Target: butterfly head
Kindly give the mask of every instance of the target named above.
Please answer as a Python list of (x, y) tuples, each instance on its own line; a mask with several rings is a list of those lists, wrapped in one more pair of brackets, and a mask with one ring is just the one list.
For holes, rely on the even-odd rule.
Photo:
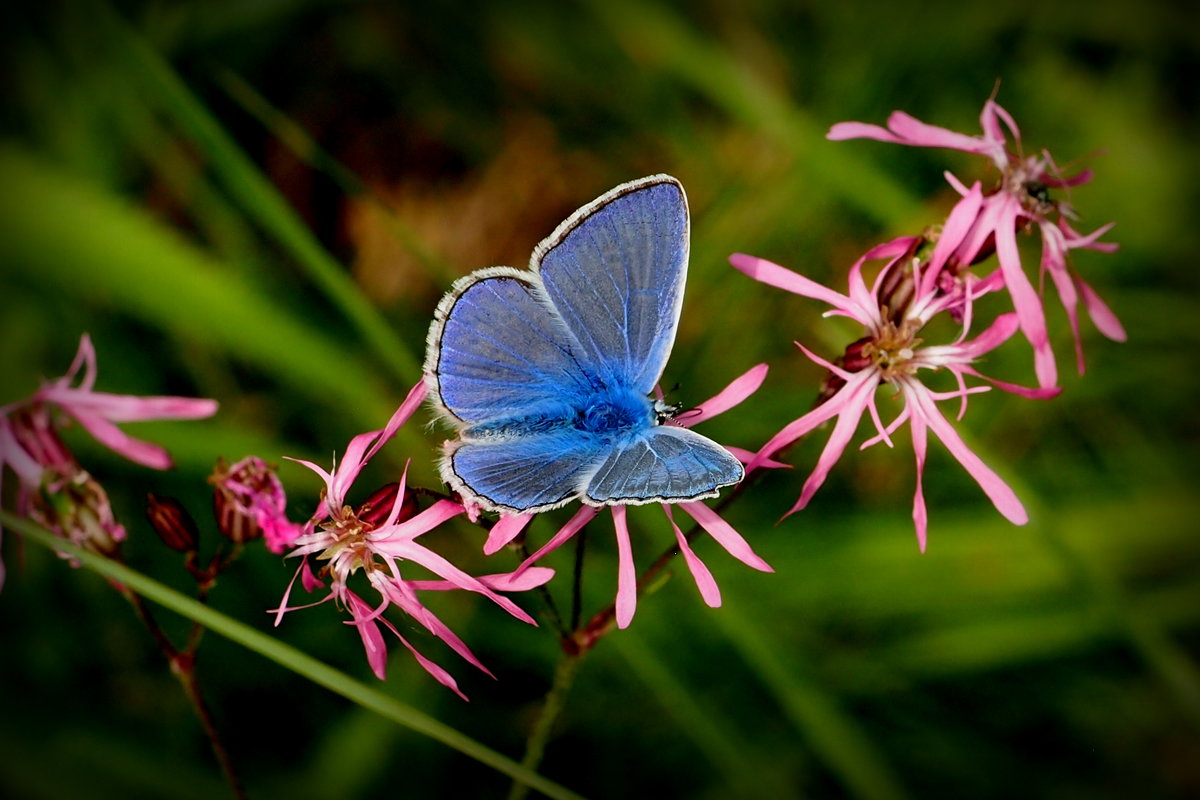
[(681, 407), (677, 405), (668, 404), (663, 399), (655, 399), (653, 405), (653, 412), (655, 416), (655, 423), (661, 425), (674, 418), (679, 414)]

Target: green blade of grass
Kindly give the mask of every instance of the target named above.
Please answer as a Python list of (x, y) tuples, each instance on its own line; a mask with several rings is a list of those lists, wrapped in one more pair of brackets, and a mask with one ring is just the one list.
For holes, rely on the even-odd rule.
[(888, 227), (900, 229), (913, 227), (914, 213), (922, 208), (917, 198), (891, 177), (862, 160), (845, 155), (824, 139), (824, 130), (791, 101), (735, 59), (731, 53), (715, 42), (707, 41), (670, 10), (658, 3), (629, 3), (602, 1), (590, 3), (592, 11), (611, 29), (632, 58), (663, 68), (702, 94), (736, 120), (775, 139), (782, 146), (801, 157), (802, 169), (821, 184), (817, 190), (841, 197)]
[(20, 272), (22, 280), (39, 282), (58, 292), (107, 303), (121, 311), (213, 349), (233, 354), (312, 398), (337, 405), (361, 420), (363, 427), (380, 426), (396, 406), (364, 364), (313, 325), (288, 313), (271, 296), (233, 275), (140, 210), (14, 146), (0, 143), (0, 173), (7, 189), (0, 196), (0, 270)]
[(238, 74), (228, 68), (217, 68), (216, 78), (227, 94), (247, 112), (253, 116), (298, 158), (329, 177), (348, 195), (368, 203), (380, 212), (385, 225), (400, 244), (432, 274), (449, 279), (457, 278), (461, 273), (434, 253), (396, 213), (394, 209), (347, 167), (323, 149), (298, 122), (273, 105)]
[(543, 777), (449, 726), (372, 688), (278, 640), (254, 629), (166, 586), (124, 565), (81, 548), (22, 518), (0, 511), (0, 523), (22, 534), (26, 539), (68, 555), (82, 565), (207, 628), (349, 700), (411, 730), (438, 741), (471, 758), (519, 781), (549, 797), (561, 800), (582, 800), (579, 795)]
[(281, 195), (158, 53), (106, 6), (89, 3), (104, 38), (110, 43), (111, 53), (123, 67), (131, 83), (142, 86), (147, 96), (162, 107), (207, 157), (227, 188), (266, 231), (290, 252), (316, 286), (326, 293), (336, 308), (345, 315), (366, 342), (403, 382), (415, 382), (421, 374), (419, 358), (398, 337), (337, 261), (320, 244)]

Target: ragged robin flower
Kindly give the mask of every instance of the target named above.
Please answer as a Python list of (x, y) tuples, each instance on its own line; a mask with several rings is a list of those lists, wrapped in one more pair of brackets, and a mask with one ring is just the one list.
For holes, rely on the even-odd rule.
[[(921, 122), (900, 110), (890, 114), (886, 128), (859, 122), (844, 122), (833, 125), (826, 137), (832, 140), (862, 138), (913, 146), (948, 148), (985, 156), (1000, 173), (996, 186), (985, 195), (972, 229), (963, 239), (959, 251), (947, 262), (947, 268), (958, 274), (992, 250), (996, 251), (1003, 283), (1011, 295), (1020, 329), (1033, 348), (1039, 385), (1049, 387), (1057, 384), (1057, 370), (1050, 344), (1041, 297), (1021, 266), (1016, 234), (1036, 224), (1042, 237), (1041, 276), (1049, 275), (1057, 290), (1074, 334), (1078, 369), (1082, 374), (1084, 365), (1078, 327), (1078, 306), (1081, 301), (1100, 333), (1113, 340), (1124, 341), (1127, 335), (1116, 316), (1069, 264), (1070, 249), (1116, 250), (1117, 245), (1097, 240), (1112, 227), (1111, 223), (1085, 235), (1076, 232), (1068, 221), (1076, 215), (1068, 204), (1054, 198), (1052, 193), (1090, 181), (1090, 169), (1064, 177), (1048, 152), (1024, 155), (1019, 130), (1011, 115), (992, 99), (987, 100), (980, 117), (982, 136), (970, 136)], [(964, 196), (969, 192), (962, 182), (948, 172), (945, 177)], [(1006, 128), (1014, 143), (1010, 150)]]
[[(70, 368), (63, 377), (44, 382), (28, 399), (0, 407), (0, 481), (7, 466), (17, 476), (16, 511), (39, 522), (62, 537), (106, 555), (113, 556), (117, 543), (125, 538), (125, 528), (115, 520), (105, 489), (80, 465), (57, 433), (72, 420), (107, 448), (132, 461), (158, 470), (172, 466), (169, 454), (160, 446), (129, 436), (116, 423), (147, 420), (196, 419), (212, 416), (218, 408), (215, 400), (164, 396), (140, 397), (99, 392), (94, 389), (97, 374), (95, 350), (89, 336), (84, 333)], [(0, 561), (0, 585), (5, 575)]]
[[(960, 291), (947, 291), (938, 277), (944, 271), (947, 258), (956, 251), (973, 223), (973, 209), (967, 208), (950, 217), (929, 259), (916, 256), (921, 244), (920, 237), (902, 237), (872, 249), (855, 263), (849, 273), (849, 294), (842, 294), (765, 259), (739, 254), (729, 257), (733, 266), (754, 279), (832, 305), (829, 315), (849, 317), (863, 325), (864, 335), (849, 346), (837, 365), (821, 358), (797, 342), (804, 355), (829, 370), (828, 388), (818, 406), (783, 428), (763, 446), (749, 466), (770, 457), (831, 419), (837, 419), (828, 441), (789, 515), (805, 507), (849, 444), (865, 412), (869, 413), (878, 434), (862, 447), (882, 441), (891, 446), (891, 435), (903, 422), (909, 421), (917, 467), (913, 517), (920, 549), (926, 546), (927, 516), (922, 484), (928, 434), (931, 430), (976, 481), (999, 511), (1014, 524), (1025, 524), (1028, 514), (1009, 486), (970, 449), (936, 406), (940, 400), (960, 399), (960, 417), (965, 413), (968, 395), (987, 390), (987, 386), (966, 387), (965, 377), (982, 378), (1003, 389), (1029, 397), (1047, 397), (1058, 393), (1057, 389), (1031, 389), (986, 378), (972, 364), (1008, 339), (1017, 329), (1015, 314), (1000, 315), (987, 330), (964, 342), (974, 300), (991, 286), (966, 284)], [(965, 324), (958, 340), (948, 345), (927, 345), (921, 335), (925, 324), (937, 314), (954, 311)], [(885, 427), (876, 404), (876, 390), (886, 385), (895, 389), (905, 403), (902, 412)], [(935, 392), (921, 381), (921, 370), (949, 370), (959, 387), (954, 392)], [(861, 272), (865, 261), (884, 259), (888, 260), (869, 290)]]
[[(347, 496), (363, 467), (425, 400), (426, 389), (423, 381), (414, 387), (383, 430), (361, 434), (353, 438), (331, 473), (310, 462), (296, 460), (322, 477), (325, 484), (318, 507), (288, 556), (304, 558), (298, 572), (309, 592), (328, 585), (328, 594), (317, 603), (333, 601), (348, 612), (363, 641), (369, 665), (379, 678), (384, 679), (387, 653), (380, 625), (390, 630), (434, 678), (465, 698), (451, 674), (425, 656), (382, 614), (393, 605), (477, 668), (491, 674), (457, 635), (420, 602), (417, 591), (458, 588), (482, 594), (521, 621), (536, 624), (526, 612), (498, 592), (525, 591), (547, 582), (554, 572), (541, 567), (517, 578), (511, 575), (471, 576), (416, 540), (466, 510), (459, 503), (442, 499), (414, 514), (412, 504), (406, 505), (406, 480), (403, 476), (393, 492), (390, 487), (356, 509), (347, 502)], [(441, 580), (415, 580), (401, 571), (404, 561), (421, 566)], [(349, 587), (354, 574), (361, 573), (375, 596), (371, 603)], [(299, 607), (289, 607), (290, 585), (276, 614), (276, 625), (285, 613)], [(381, 516), (378, 495), (393, 497), (386, 513)]]

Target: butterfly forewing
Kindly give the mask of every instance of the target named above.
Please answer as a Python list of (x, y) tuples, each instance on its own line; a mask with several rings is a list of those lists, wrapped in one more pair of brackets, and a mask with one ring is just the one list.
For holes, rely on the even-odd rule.
[(659, 379), (675, 338), (686, 276), (689, 229), (687, 201), (680, 183), (668, 176), (653, 176), (617, 188), (577, 212), (535, 250), (532, 267), (540, 274), (547, 295), (582, 349), (581, 361), (607, 383), (620, 382), (648, 395)]
[(572, 350), (577, 348), (560, 319), (536, 296), (540, 289), (533, 274), (504, 268), (480, 271), (459, 282), (441, 304), (431, 337), (426, 370), (433, 378), (437, 400), (461, 423), (476, 423), (510, 419), (557, 409), (563, 414), (572, 396), (589, 381), (576, 362)]

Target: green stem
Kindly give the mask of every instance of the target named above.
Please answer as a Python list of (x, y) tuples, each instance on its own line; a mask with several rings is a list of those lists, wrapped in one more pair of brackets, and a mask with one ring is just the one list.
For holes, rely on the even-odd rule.
[(232, 760), (217, 730), (208, 706), (202, 695), (195, 671), (195, 648), (198, 643), (201, 626), (194, 622), (188, 645), (183, 652), (179, 650), (161, 628), (140, 595), (131, 590), (125, 583), (119, 583), (116, 587), (132, 606), (135, 613), (155, 641), (169, 665), (171, 672), (179, 682), (199, 721), (221, 770), (237, 799), (243, 800), (248, 796), (234, 768)]
[(49, 549), (66, 553), (82, 565), (108, 578), (119, 582), (142, 596), (190, 619), (239, 644), (389, 720), (442, 743), (556, 800), (582, 800), (581, 796), (519, 764), (430, 716), (362, 683), (302, 652), (190, 598), (124, 565), (86, 550), (25, 519), (0, 510), (0, 524)]
[[(565, 705), (566, 699), (583, 656), (583, 652), (568, 652), (564, 651), (556, 667), (552, 685), (546, 696), (543, 706), (533, 729), (526, 743), (526, 753), (520, 765), (534, 773), (542, 760), (555, 723)], [(518, 778), (514, 782), (508, 795), (508, 800), (524, 800), (530, 787), (522, 780)]]

